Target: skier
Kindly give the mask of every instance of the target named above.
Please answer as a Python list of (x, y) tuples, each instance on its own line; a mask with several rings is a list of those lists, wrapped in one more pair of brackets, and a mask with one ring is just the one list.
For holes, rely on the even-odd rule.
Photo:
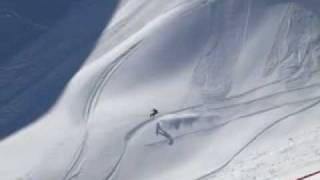
[(151, 118), (155, 117), (158, 113), (158, 110), (154, 108), (153, 107), (151, 114), (150, 113), (150, 118)]
[(168, 133), (164, 130), (162, 128), (159, 122), (156, 124), (156, 135), (158, 136), (159, 134), (163, 136), (168, 139), (169, 142), (168, 143), (169, 145), (173, 145), (174, 141), (170, 134)]

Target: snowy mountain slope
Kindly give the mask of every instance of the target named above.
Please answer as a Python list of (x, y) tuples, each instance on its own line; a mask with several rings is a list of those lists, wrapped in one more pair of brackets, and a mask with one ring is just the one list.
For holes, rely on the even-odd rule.
[[(320, 93), (319, 71), (320, 45), (320, 21), (318, 12), (312, 7), (320, 5), (317, 1), (298, 1), (228, 0), (205, 1), (199, 0), (159, 1), (127, 0), (121, 4), (109, 26), (105, 30), (87, 61), (72, 79), (55, 105), (43, 116), (32, 125), (1, 142), (0, 147), (0, 163), (0, 172), (3, 179), (68, 180), (101, 180), (143, 180), (264, 179), (294, 179), (317, 170), (319, 148), (316, 143), (318, 138)], [(154, 118), (149, 118), (149, 111), (155, 107), (160, 110), (160, 114)], [(156, 133), (159, 126), (167, 135)]]

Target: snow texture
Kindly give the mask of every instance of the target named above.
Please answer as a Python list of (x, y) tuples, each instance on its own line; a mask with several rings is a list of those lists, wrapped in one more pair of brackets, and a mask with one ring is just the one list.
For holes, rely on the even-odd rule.
[[(320, 1), (314, 0), (299, 1), (288, 0), (124, 0), (118, 4), (110, 22), (107, 21), (112, 8), (102, 1), (91, 1), (78, 6), (50, 31), (42, 36), (28, 48), (16, 55), (0, 73), (0, 84), (2, 88), (0, 96), (0, 120), (1, 124), (0, 167), (1, 180), (216, 180), (238, 180), (295, 179), (320, 170), (319, 122), (320, 108)], [(16, 14), (0, 10), (0, 16), (21, 17)], [(159, 109), (159, 114), (154, 117), (149, 116), (153, 108)], [(20, 19), (36, 28), (41, 28), (30, 20)], [(35, 108), (43, 104), (48, 108), (40, 111)]]

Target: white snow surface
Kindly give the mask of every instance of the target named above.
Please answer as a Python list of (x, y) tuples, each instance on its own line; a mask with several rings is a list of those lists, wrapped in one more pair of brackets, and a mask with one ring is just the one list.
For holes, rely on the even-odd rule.
[[(107, 26), (96, 47), (86, 62), (72, 79), (55, 105), (34, 124), (16, 133), (0, 143), (0, 180), (212, 180), (236, 180), (295, 179), (316, 171), (320, 170), (320, 120), (320, 15), (314, 6), (319, 6), (318, 1), (252, 0), (127, 0), (122, 2), (114, 16), (112, 22)], [(171, 146), (164, 136), (156, 135), (156, 123), (172, 136), (174, 142)], [(157, 108), (160, 114), (153, 118), (148, 117), (152, 108)]]

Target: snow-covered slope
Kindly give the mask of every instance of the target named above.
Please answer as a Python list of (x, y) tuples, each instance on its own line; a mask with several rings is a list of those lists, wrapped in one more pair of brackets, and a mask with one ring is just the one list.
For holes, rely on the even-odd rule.
[[(221, 179), (231, 180), (246, 179), (294, 179), (319, 169), (318, 155), (320, 148), (317, 144), (319, 123), (320, 85), (320, 20), (318, 8), (320, 1), (254, 0), (127, 0), (122, 1), (110, 24), (106, 28), (100, 38), (96, 47), (88, 58), (86, 62), (71, 80), (54, 106), (33, 124), (0, 142), (0, 169), (1, 179), (66, 180), (192, 180)], [(150, 118), (149, 113), (155, 106), (161, 114)], [(161, 127), (165, 134), (156, 133), (157, 127)]]

